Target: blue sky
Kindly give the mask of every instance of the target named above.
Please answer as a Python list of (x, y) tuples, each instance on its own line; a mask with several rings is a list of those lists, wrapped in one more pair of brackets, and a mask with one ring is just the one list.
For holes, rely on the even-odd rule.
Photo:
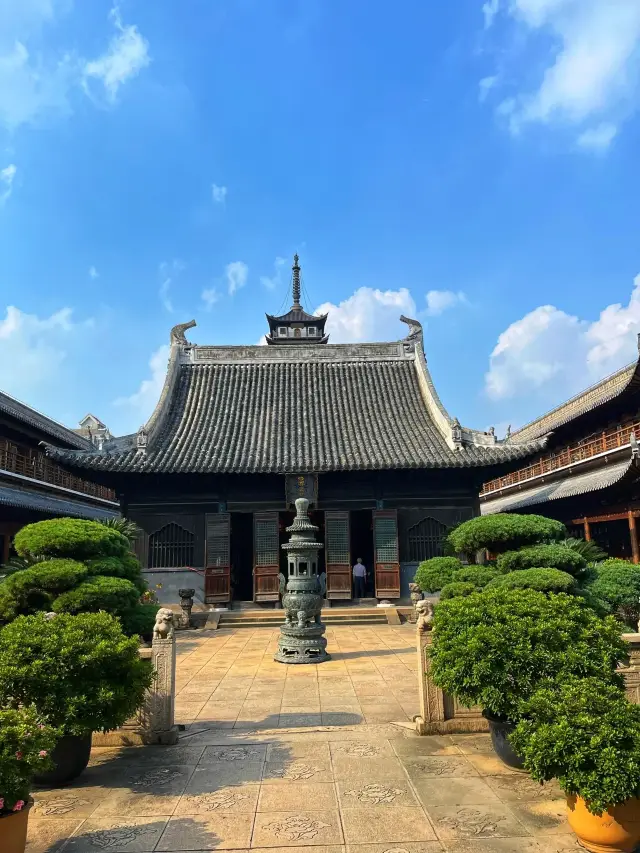
[(285, 306), (293, 252), (300, 252), (308, 309), (329, 308), (332, 341), (396, 339), (406, 332), (397, 319), (403, 311), (424, 321), (427, 358), (442, 399), (452, 415), (475, 428), (521, 424), (635, 357), (640, 320), (640, 166), (640, 0), (460, 0), (456, 3), (365, 0), (124, 0), (5, 0), (0, 6), (0, 388), (72, 426), (90, 410), (118, 433), (135, 430), (148, 416), (160, 392), (171, 325), (196, 317), (196, 343), (257, 343), (266, 328), (264, 313)]

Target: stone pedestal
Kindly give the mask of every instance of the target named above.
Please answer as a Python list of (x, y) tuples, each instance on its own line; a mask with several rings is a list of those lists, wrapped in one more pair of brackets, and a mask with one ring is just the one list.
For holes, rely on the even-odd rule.
[(183, 588), (179, 589), (181, 613), (179, 620), (179, 627), (185, 629), (191, 627), (191, 614), (193, 606), (193, 598), (195, 594), (195, 588)]

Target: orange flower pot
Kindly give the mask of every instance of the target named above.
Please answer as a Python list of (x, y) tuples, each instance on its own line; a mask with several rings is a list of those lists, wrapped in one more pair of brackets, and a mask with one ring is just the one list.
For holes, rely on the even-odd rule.
[(568, 821), (582, 846), (593, 853), (633, 853), (640, 842), (640, 799), (633, 798), (604, 812), (600, 816), (594, 815), (587, 810), (584, 799), (570, 795), (567, 799), (568, 811)]
[(24, 853), (26, 845), (28, 820), (29, 814), (33, 801), (29, 800), (28, 804), (21, 811), (1, 816), (0, 819), (0, 831), (1, 847), (2, 853)]

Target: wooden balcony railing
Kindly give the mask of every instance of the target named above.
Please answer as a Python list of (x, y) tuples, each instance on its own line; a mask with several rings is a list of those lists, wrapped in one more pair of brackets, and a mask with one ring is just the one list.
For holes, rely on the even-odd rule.
[(613, 450), (630, 444), (631, 433), (640, 434), (640, 421), (608, 429), (580, 444), (565, 448), (554, 453), (542, 457), (536, 462), (524, 468), (495, 479), (484, 484), (480, 496), (484, 497), (492, 493), (570, 465), (594, 457), (601, 453)]
[(116, 501), (116, 495), (114, 491), (106, 487), (87, 481), (68, 472), (47, 458), (44, 454), (25, 447), (18, 447), (0, 438), (0, 469), (54, 485), (79, 492), (91, 496), (111, 501)]

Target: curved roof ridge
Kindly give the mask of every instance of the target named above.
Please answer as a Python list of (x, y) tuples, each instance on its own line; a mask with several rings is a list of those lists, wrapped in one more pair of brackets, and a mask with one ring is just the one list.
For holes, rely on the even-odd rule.
[(22, 421), (48, 434), (53, 437), (72, 445), (78, 449), (91, 449), (93, 445), (90, 441), (59, 422), (51, 418), (34, 408), (4, 392), (0, 391), (0, 411), (4, 411)]

